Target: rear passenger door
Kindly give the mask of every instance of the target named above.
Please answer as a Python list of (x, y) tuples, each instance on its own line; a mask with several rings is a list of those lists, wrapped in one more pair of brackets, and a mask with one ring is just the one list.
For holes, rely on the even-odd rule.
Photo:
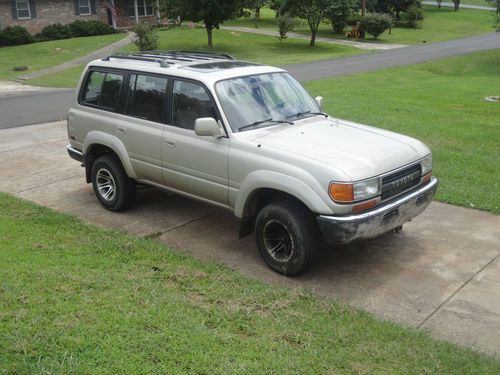
[(161, 142), (166, 120), (167, 106), (166, 91), (169, 77), (142, 73), (130, 73), (128, 80), (128, 89), (124, 104), (123, 114), (118, 115), (115, 128), (115, 136), (121, 140), (127, 150), (130, 160), (138, 178), (160, 183), (162, 182), (162, 170), (161, 161), (162, 155)]
[(217, 138), (209, 136), (196, 136), (194, 132), (195, 119), (203, 117), (212, 117), (219, 121), (219, 115), (210, 93), (201, 83), (189, 80), (173, 79), (169, 90), (171, 99), (170, 107), (171, 111), (163, 137), (163, 171), (164, 183), (170, 187), (208, 200), (226, 205), (228, 204), (228, 159), (229, 141), (228, 137)]

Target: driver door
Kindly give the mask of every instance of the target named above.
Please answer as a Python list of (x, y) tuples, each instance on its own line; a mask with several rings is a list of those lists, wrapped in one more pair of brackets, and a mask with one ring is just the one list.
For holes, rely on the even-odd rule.
[(162, 141), (162, 162), (164, 183), (168, 186), (177, 190), (218, 203), (228, 205), (228, 164), (229, 142), (229, 137), (196, 136), (194, 130), (195, 119), (202, 117), (212, 117), (219, 121), (215, 104), (208, 90), (200, 83), (195, 81), (179, 79), (174, 79), (170, 89), (171, 117), (167, 122)]

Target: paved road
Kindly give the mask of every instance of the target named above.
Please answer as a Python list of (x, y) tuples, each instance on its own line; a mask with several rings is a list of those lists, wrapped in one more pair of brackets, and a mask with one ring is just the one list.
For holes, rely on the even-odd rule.
[[(494, 7), (477, 5), (461, 4), (460, 5), (460, 9), (474, 9), (481, 10), (494, 11), (495, 9)], [(438, 6), (438, 3), (434, 1), (422, 1), (422, 4), (429, 5)], [(454, 3), (446, 2), (442, 2), (441, 5), (443, 7), (454, 7)]]
[(301, 81), (316, 80), (334, 76), (343, 75), (376, 70), (386, 68), (425, 62), (432, 60), (485, 50), (500, 49), (500, 33), (496, 32), (449, 41), (424, 44), (397, 49), (375, 53), (359, 55), (333, 60), (318, 61), (287, 66), (285, 68)]
[(65, 120), (57, 123), (45, 124), (0, 130), (0, 190), (79, 217), (85, 221), (105, 227), (117, 229), (139, 236), (153, 237), (173, 248), (200, 258), (222, 263), (249, 277), (292, 288), (306, 288), (318, 294), (338, 299), (371, 312), (379, 317), (431, 332), (433, 336), (476, 348), (500, 357), (500, 249), (500, 217), (485, 212), (433, 202), (423, 214), (406, 224), (403, 231), (397, 234), (391, 233), (370, 241), (363, 241), (343, 247), (325, 247), (321, 260), (311, 271), (297, 278), (285, 278), (271, 271), (263, 262), (256, 249), (253, 235), (238, 241), (236, 222), (231, 213), (209, 205), (149, 188), (139, 188), (136, 206), (125, 213), (114, 213), (104, 210), (97, 201), (90, 185), (85, 183), (84, 169), (67, 155), (65, 148), (67, 141)]
[[(321, 61), (285, 66), (298, 80), (304, 81), (320, 79), (335, 76), (417, 63), (473, 52), (500, 48), (500, 33), (490, 33), (476, 36), (451, 41), (420, 45), (380, 52), (354, 56), (340, 59)], [(44, 92), (5, 97), (0, 95), (0, 129), (5, 128), (54, 121), (65, 117), (73, 97), (70, 89), (57, 92)]]

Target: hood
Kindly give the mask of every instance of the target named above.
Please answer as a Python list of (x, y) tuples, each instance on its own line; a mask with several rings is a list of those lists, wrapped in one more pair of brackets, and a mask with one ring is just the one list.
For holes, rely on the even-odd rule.
[(252, 140), (266, 147), (272, 147), (321, 162), (332, 166), (340, 170), (352, 181), (356, 181), (379, 175), (413, 162), (429, 154), (430, 150), (418, 140), (399, 134), (380, 129), (333, 118), (318, 120), (318, 116), (298, 122), (294, 125), (280, 125), (276, 127), (259, 129)]

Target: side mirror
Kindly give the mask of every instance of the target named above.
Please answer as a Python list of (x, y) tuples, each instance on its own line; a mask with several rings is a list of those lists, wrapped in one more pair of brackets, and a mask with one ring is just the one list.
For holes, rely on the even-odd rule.
[(319, 96), (318, 96), (314, 98), (315, 102), (316, 102), (320, 109), (320, 111), (323, 111), (323, 97)]
[(208, 117), (202, 117), (204, 118), (199, 118), (195, 120), (195, 134), (199, 136), (207, 136), (220, 137), (224, 135), (222, 130), (217, 122), (214, 118)]

